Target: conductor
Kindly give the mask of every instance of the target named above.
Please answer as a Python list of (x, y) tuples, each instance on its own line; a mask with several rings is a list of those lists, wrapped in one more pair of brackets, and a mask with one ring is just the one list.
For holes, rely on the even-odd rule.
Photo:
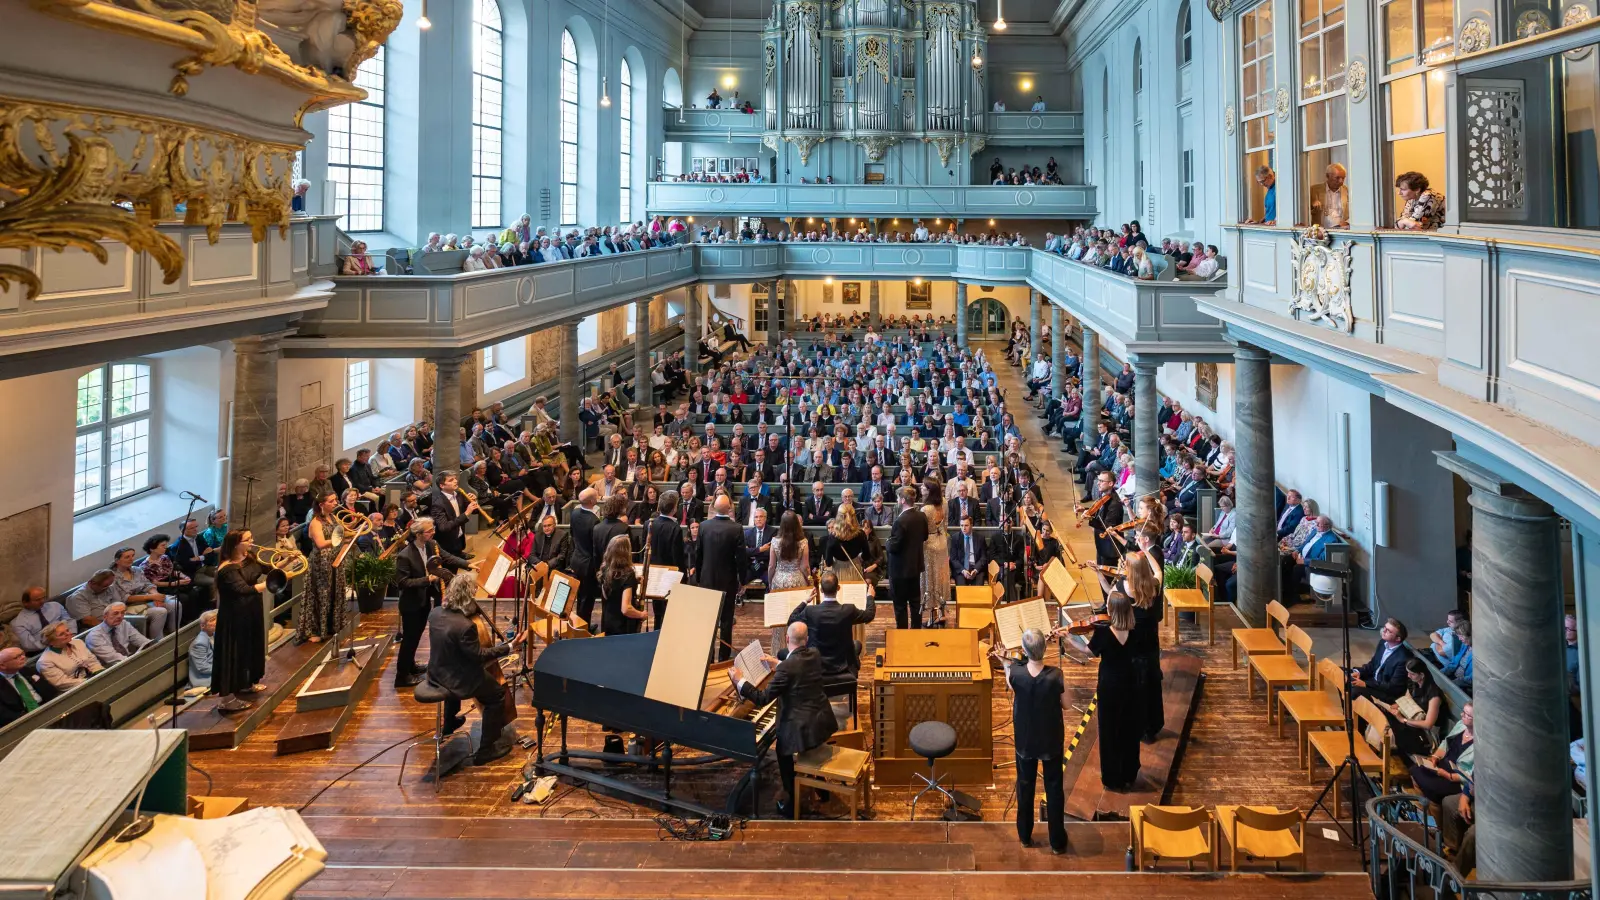
[(694, 567), (700, 574), (700, 587), (723, 592), (719, 615), (719, 639), (717, 645), (717, 660), (728, 659), (731, 655), (736, 597), (744, 586), (744, 576), (749, 570), (743, 531), (731, 517), (732, 503), (726, 494), (720, 494), (713, 503), (714, 515), (702, 525)]
[(839, 580), (835, 573), (825, 569), (819, 580), (820, 604), (799, 604), (790, 616), (789, 624), (801, 623), (806, 626), (809, 636), (808, 646), (818, 651), (821, 657), (823, 676), (838, 676), (859, 673), (861, 644), (853, 639), (853, 626), (874, 621), (876, 614), (875, 584), (867, 583), (867, 607), (863, 610), (852, 604), (841, 604), (838, 600)]
[(780, 701), (776, 743), (777, 760), (787, 802), (781, 798), (777, 804), (778, 817), (786, 819), (793, 817), (794, 787), (794, 756), (824, 744), (837, 728), (837, 721), (824, 691), (821, 654), (815, 649), (807, 646), (808, 632), (805, 623), (796, 621), (787, 628), (787, 655), (781, 662), (767, 656), (768, 662), (777, 664), (765, 686), (760, 688), (748, 681), (746, 675), (735, 664), (730, 670), (742, 697), (762, 707), (776, 699)]

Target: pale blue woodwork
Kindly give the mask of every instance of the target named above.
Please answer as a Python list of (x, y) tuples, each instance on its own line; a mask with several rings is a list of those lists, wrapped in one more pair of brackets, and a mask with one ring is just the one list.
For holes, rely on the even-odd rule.
[(987, 186), (922, 187), (906, 185), (665, 183), (648, 184), (646, 205), (650, 215), (724, 215), (900, 217), (961, 219), (990, 217), (1092, 219), (1097, 216), (1096, 187), (1087, 185), (1031, 187)]

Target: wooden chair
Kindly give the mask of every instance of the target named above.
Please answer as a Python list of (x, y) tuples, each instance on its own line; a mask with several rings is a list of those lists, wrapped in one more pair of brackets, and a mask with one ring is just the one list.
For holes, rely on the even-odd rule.
[[(1310, 636), (1298, 626), (1290, 625), (1286, 636), (1289, 652), (1283, 655), (1253, 656), (1249, 659), (1249, 674), (1247, 678), (1248, 696), (1253, 700), (1255, 676), (1259, 675), (1265, 684), (1269, 724), (1276, 721), (1275, 693), (1285, 688), (1303, 685), (1310, 687), (1315, 660)], [(1303, 667), (1295, 658), (1294, 650), (1298, 650), (1306, 657)]]
[(857, 818), (858, 808), (871, 813), (871, 791), (868, 770), (870, 756), (866, 751), (829, 744), (825, 744), (795, 756), (795, 778), (794, 819), (800, 819), (802, 788), (809, 787), (822, 792), (839, 794), (848, 796), (851, 809), (851, 820)]
[(1285, 861), (1295, 861), (1300, 871), (1306, 871), (1305, 844), (1305, 815), (1297, 808), (1285, 811), (1269, 806), (1220, 805), (1215, 808), (1219, 830), (1230, 846), (1230, 868), (1239, 872), (1241, 853), (1249, 862), (1271, 861), (1277, 871)]
[(1236, 628), (1231, 631), (1232, 649), (1232, 668), (1237, 669), (1241, 649), (1249, 657), (1259, 655), (1281, 655), (1288, 652), (1281, 636), (1289, 627), (1289, 611), (1278, 600), (1271, 600), (1266, 609), (1268, 619), (1266, 628)]
[(1280, 713), (1277, 724), (1278, 736), (1282, 738), (1286, 718), (1295, 720), (1297, 731), (1296, 738), (1300, 764), (1306, 764), (1307, 734), (1314, 730), (1331, 727), (1342, 727), (1344, 722), (1345, 674), (1331, 658), (1325, 658), (1317, 662), (1315, 680), (1320, 682), (1319, 689), (1304, 691), (1285, 691), (1278, 694)]
[(1196, 589), (1167, 589), (1166, 594), (1168, 610), (1172, 622), (1173, 640), (1175, 644), (1179, 642), (1179, 619), (1178, 612), (1190, 612), (1203, 613), (1206, 619), (1208, 644), (1214, 643), (1214, 606), (1215, 586), (1213, 574), (1210, 568), (1203, 563), (1196, 566), (1195, 571)]
[(1143, 870), (1147, 862), (1154, 863), (1162, 859), (1185, 860), (1192, 871), (1195, 859), (1205, 858), (1214, 872), (1217, 868), (1215, 822), (1210, 812), (1202, 807), (1191, 808), (1146, 805), (1130, 807), (1129, 813), (1133, 848), (1138, 869)]
[[(1358, 732), (1354, 745), (1357, 763), (1364, 772), (1380, 777), (1382, 794), (1390, 794), (1390, 784), (1393, 777), (1406, 775), (1408, 771), (1403, 758), (1391, 753), (1392, 745), (1391, 727), (1385, 714), (1366, 697), (1357, 697), (1352, 704), (1352, 711)], [(1309, 733), (1308, 742), (1315, 754), (1308, 754), (1307, 770), (1309, 782), (1314, 783), (1316, 762), (1318, 756), (1334, 768), (1343, 761), (1348, 751), (1346, 731), (1342, 728)], [(1334, 795), (1334, 816), (1337, 820), (1341, 815), (1342, 790), (1336, 789), (1330, 792)], [(1368, 738), (1369, 729), (1377, 735), (1376, 742)]]

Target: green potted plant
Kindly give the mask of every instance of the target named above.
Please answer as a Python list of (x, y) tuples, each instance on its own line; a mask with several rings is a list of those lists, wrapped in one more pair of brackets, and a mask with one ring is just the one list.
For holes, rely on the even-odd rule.
[(356, 591), (358, 607), (363, 614), (380, 610), (388, 590), (396, 575), (397, 565), (393, 558), (384, 558), (372, 553), (358, 553), (351, 561), (347, 581)]
[(1163, 586), (1167, 589), (1193, 589), (1196, 584), (1195, 568), (1191, 566), (1168, 565), (1163, 567)]

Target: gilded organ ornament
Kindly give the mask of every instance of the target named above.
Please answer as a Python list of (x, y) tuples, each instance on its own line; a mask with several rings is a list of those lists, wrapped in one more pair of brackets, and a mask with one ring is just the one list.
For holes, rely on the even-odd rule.
[(1515, 32), (1518, 39), (1535, 36), (1551, 30), (1551, 24), (1547, 15), (1541, 10), (1526, 10), (1516, 20)]
[(1288, 314), (1295, 318), (1317, 323), (1348, 333), (1353, 332), (1354, 318), (1350, 294), (1351, 277), (1353, 265), (1352, 244), (1346, 241), (1341, 248), (1335, 249), (1329, 236), (1318, 226), (1303, 232), (1296, 232), (1291, 247), (1291, 266), (1294, 277), (1288, 309)]
[(1473, 16), (1462, 25), (1457, 41), (1457, 47), (1460, 53), (1465, 54), (1475, 53), (1486, 49), (1492, 45), (1492, 30), (1488, 21), (1481, 16)]

